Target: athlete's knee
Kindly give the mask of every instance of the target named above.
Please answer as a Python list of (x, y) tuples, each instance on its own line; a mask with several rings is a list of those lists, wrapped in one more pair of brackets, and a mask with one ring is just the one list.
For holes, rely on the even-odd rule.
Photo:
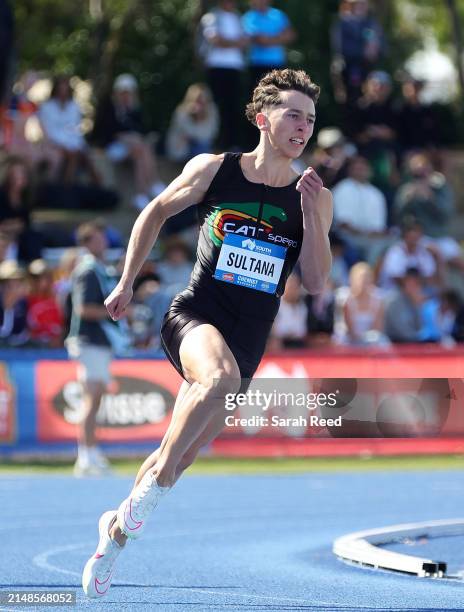
[(238, 393), (241, 385), (240, 373), (237, 366), (234, 364), (226, 364), (212, 370), (203, 384), (206, 389), (208, 396), (212, 398), (224, 398), (226, 395)]

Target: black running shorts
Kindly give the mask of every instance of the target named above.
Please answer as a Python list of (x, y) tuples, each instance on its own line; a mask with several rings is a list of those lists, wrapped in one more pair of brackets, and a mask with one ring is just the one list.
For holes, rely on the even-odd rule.
[(161, 330), (161, 340), (163, 348), (168, 358), (181, 376), (185, 378), (180, 360), (179, 351), (182, 340), (189, 331), (201, 324), (210, 324), (217, 328), (222, 335), (235, 358), (242, 378), (252, 378), (262, 358), (268, 337), (274, 320), (266, 320), (256, 317), (240, 315), (217, 303), (209, 293), (197, 288), (189, 287), (175, 298), (164, 318)]

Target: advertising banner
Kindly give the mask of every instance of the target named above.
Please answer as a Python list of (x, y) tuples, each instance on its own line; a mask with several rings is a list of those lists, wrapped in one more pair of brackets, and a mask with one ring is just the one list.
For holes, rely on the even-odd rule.
[[(464, 436), (464, 383), (457, 375), (462, 368), (462, 360), (454, 355), (419, 354), (413, 355), (376, 354), (375, 358), (366, 354), (348, 355), (287, 355), (265, 358), (245, 393), (240, 396), (225, 398), (225, 425), (221, 439), (241, 439), (370, 438)], [(112, 363), (113, 380), (102, 400), (97, 419), (100, 429), (100, 439), (106, 442), (141, 442), (161, 439), (167, 427), (181, 379), (168, 361), (144, 360), (119, 360)], [(37, 413), (37, 437), (40, 442), (74, 441), (82, 409), (82, 386), (77, 380), (77, 368), (73, 362), (47, 360), (36, 363), (35, 390)]]
[[(137, 442), (159, 440), (167, 429), (170, 416), (181, 380), (177, 373), (167, 361), (154, 361), (124, 360), (112, 362), (111, 371), (113, 379), (102, 399), (97, 418), (100, 440), (108, 442)], [(77, 379), (77, 367), (75, 363), (66, 361), (41, 361), (36, 364), (37, 433), (39, 442), (64, 441), (76, 441), (76, 424), (80, 419), (82, 408), (82, 386)]]

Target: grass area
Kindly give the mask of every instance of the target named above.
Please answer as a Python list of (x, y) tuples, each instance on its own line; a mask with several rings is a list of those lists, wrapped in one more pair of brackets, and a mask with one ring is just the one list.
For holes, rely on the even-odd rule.
[[(189, 470), (188, 474), (295, 474), (309, 472), (341, 472), (345, 471), (406, 470), (464, 470), (464, 455), (435, 455), (428, 456), (380, 457), (293, 458), (199, 458)], [(35, 461), (14, 462), (4, 461), (0, 466), (0, 476), (10, 474), (20, 475), (39, 474), (72, 474), (72, 464), (68, 461), (37, 460)], [(142, 461), (138, 459), (118, 459), (111, 462), (117, 475), (135, 475)]]

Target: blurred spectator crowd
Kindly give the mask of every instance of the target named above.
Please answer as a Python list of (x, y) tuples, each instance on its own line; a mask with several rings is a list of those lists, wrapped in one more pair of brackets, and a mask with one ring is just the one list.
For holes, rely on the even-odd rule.
[[(15, 26), (7, 2), (0, 3), (3, 27), (0, 69), (0, 346), (61, 347), (69, 329), (73, 272), (84, 249), (77, 242), (78, 229), (47, 223), (34, 213), (41, 208), (87, 212), (105, 233), (109, 248), (108, 264), (115, 278), (122, 269), (124, 249), (135, 214), (164, 189), (162, 166), (170, 162), (177, 169), (198, 153), (240, 149), (257, 144), (256, 130), (247, 130), (243, 118), (243, 101), (264, 72), (287, 66), (287, 48), (297, 35), (287, 15), (268, 0), (251, 0), (249, 10), (241, 16), (234, 0), (218, 0), (197, 27), (196, 50), (204, 68), (205, 83), (192, 83), (171, 115), (169, 128), (162, 138), (147, 131), (137, 80), (132, 74), (121, 74), (114, 80), (111, 93), (101, 101), (93, 113), (87, 112), (84, 82), (62, 75), (46, 80), (32, 71), (12, 79), (10, 57)], [(393, 343), (439, 342), (448, 347), (464, 340), (464, 255), (456, 228), (455, 198), (443, 160), (439, 114), (421, 97), (425, 84), (405, 73), (393, 77), (382, 68), (389, 44), (368, 0), (342, 0), (331, 32), (333, 93), (340, 109), (340, 125), (320, 129), (303, 162), (314, 167), (334, 196), (334, 220), (331, 238), (333, 261), (332, 275), (323, 293), (314, 297), (303, 293), (297, 269), (289, 280), (268, 346), (270, 351), (315, 346), (344, 345), (389, 347)], [(196, 217), (191, 208), (167, 222), (159, 247), (143, 267), (134, 285), (134, 300), (127, 317), (135, 347), (142, 350), (158, 350), (160, 322), (174, 295), (187, 285), (193, 265)], [(119, 210), (124, 197), (116, 182), (107, 180), (109, 172), (130, 172), (132, 184), (126, 232), (113, 228), (111, 211)], [(95, 221), (94, 210), (104, 216)]]

